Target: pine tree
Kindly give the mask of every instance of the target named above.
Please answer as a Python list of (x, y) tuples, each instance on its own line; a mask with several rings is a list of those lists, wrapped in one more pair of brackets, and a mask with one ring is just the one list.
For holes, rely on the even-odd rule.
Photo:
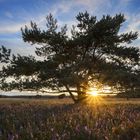
[(0, 49), (0, 62), (3, 63), (7, 63), (9, 60), (11, 50), (9, 49), (7, 49), (3, 46), (1, 46)]
[[(132, 32), (119, 34), (120, 28), (125, 21), (124, 15), (118, 14), (113, 17), (107, 15), (98, 20), (96, 16), (90, 16), (88, 12), (84, 13), (79, 13), (76, 17), (77, 21), (77, 25), (72, 27), (71, 32), (71, 36), (67, 36), (67, 25), (63, 26), (62, 28), (58, 27), (57, 20), (52, 17), (51, 13), (46, 19), (46, 30), (42, 30), (38, 27), (36, 23), (31, 22), (31, 28), (26, 27), (22, 29), (22, 36), (24, 41), (33, 44), (31, 45), (37, 44), (36, 50), (36, 54), (42, 58), (41, 60), (36, 60), (36, 58), (32, 56), (20, 56), (22, 55), (14, 56), (14, 54), (9, 66), (3, 68), (3, 73), (2, 71), (1, 77), (6, 77), (12, 76), (17, 80), (10, 83), (6, 83), (4, 79), (0, 89), (7, 90), (17, 89), (20, 90), (34, 90), (38, 91), (42, 90), (49, 89), (60, 92), (68, 92), (73, 100), (76, 102), (86, 97), (88, 89), (95, 86), (99, 88), (106, 85), (110, 86), (114, 88), (120, 88), (124, 90), (129, 89), (133, 86), (139, 88), (139, 56), (140, 52), (137, 47), (130, 46), (131, 42), (137, 38), (138, 34), (137, 32), (133, 33)], [(74, 93), (76, 93), (76, 97)]]

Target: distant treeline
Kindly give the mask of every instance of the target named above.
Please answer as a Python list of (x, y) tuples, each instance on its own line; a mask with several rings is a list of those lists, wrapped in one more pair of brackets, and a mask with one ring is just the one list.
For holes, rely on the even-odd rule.
[(122, 97), (131, 98), (140, 98), (140, 91), (139, 90), (137, 91), (129, 91), (117, 94), (116, 97), (121, 97), (124, 98)]
[(0, 98), (21, 98), (34, 99), (40, 99), (40, 98), (44, 99), (47, 98), (45, 99), (57, 98), (61, 99), (64, 98), (68, 98), (70, 97), (65, 95), (65, 94), (62, 94), (54, 96), (48, 95), (28, 95), (30, 96), (27, 95), (15, 96), (1, 95), (0, 94)]

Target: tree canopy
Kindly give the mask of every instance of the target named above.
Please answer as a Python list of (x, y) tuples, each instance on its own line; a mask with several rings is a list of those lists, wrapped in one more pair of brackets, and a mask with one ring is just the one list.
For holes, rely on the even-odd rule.
[[(72, 26), (71, 31), (71, 35), (67, 35), (67, 25), (60, 28), (58, 25), (57, 21), (51, 14), (46, 17), (46, 29), (42, 30), (38, 27), (36, 23), (32, 22), (30, 28), (26, 26), (21, 29), (22, 33), (23, 40), (33, 45), (37, 44), (35, 54), (42, 58), (38, 60), (33, 56), (21, 56), (20, 54), (16, 56), (14, 54), (10, 61), (9, 65), (3, 68), (1, 74), (2, 83), (0, 88), (4, 90), (10, 90), (14, 89), (23, 90), (31, 90), (44, 91), (49, 89), (60, 92), (68, 92), (74, 101), (78, 101), (87, 95), (87, 92), (90, 87), (100, 88), (106, 85), (110, 86), (114, 88), (120, 88), (124, 90), (135, 89), (140, 88), (140, 68), (139, 70), (140, 62), (140, 52), (138, 47), (130, 46), (133, 40), (137, 39), (138, 33), (136, 32), (123, 33), (119, 32), (122, 25), (125, 21), (124, 14), (117, 14), (113, 17), (109, 15), (105, 16), (98, 20), (96, 16), (92, 16), (87, 12), (83, 12), (85, 13), (80, 13), (76, 16), (77, 24)], [(11, 82), (7, 82), (7, 77), (12, 77), (16, 79)], [(74, 93), (78, 94), (76, 97)]]
[(9, 60), (11, 50), (9, 49), (7, 49), (3, 46), (1, 46), (0, 51), (0, 63), (7, 63)]

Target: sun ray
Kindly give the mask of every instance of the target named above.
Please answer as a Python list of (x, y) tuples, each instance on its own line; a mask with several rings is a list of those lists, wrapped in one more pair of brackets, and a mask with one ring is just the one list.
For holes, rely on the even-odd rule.
[(99, 94), (101, 92), (95, 88), (89, 88), (87, 92), (88, 94), (87, 99), (87, 103), (90, 105), (95, 105), (96, 106), (105, 104), (105, 101), (103, 97)]

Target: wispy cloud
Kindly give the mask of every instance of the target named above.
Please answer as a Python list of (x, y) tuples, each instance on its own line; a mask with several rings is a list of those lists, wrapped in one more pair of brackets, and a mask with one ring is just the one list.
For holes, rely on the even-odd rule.
[(13, 16), (11, 12), (7, 11), (5, 12), (5, 16), (9, 18), (13, 18)]
[[(56, 0), (56, 3), (48, 1), (49, 0), (37, 0), (41, 3), (39, 5), (38, 3), (32, 7), (31, 6), (29, 11), (27, 8), (23, 6), (23, 8), (18, 11), (14, 12), (9, 11), (11, 10), (6, 10), (2, 13), (4, 13), (6, 18), (2, 20), (0, 20), (0, 35), (7, 35), (20, 33), (20, 28), (26, 26), (24, 25), (30, 26), (30, 22), (31, 20), (35, 21), (38, 25), (39, 27), (44, 28), (45, 28), (46, 19), (44, 18), (50, 13), (52, 13), (58, 20), (59, 26), (63, 26), (65, 24), (69, 25), (68, 26), (68, 35), (70, 35), (70, 29), (73, 24), (75, 24), (75, 17), (77, 13), (82, 11), (82, 12), (86, 10), (90, 13), (100, 18), (103, 14), (108, 14), (113, 15), (120, 12), (125, 14), (127, 19), (128, 19), (126, 24), (125, 26), (126, 28), (122, 30), (125, 31), (136, 31), (140, 32), (140, 14), (134, 13), (129, 12), (128, 5), (134, 0), (119, 0), (114, 2), (114, 0), (62, 0)], [(15, 38), (14, 39), (14, 34), (12, 39), (12, 37), (11, 36), (11, 40), (7, 38), (4, 39), (0, 38), (0, 45), (4, 45), (13, 49), (15, 53), (19, 52), (25, 55), (27, 52), (31, 52), (33, 54), (34, 50), (33, 48), (23, 42), (22, 39), (23, 38), (19, 39), (19, 37)], [(6, 0), (0, 0), (0, 2), (4, 2)], [(139, 39), (140, 41), (140, 36)], [(26, 47), (23, 46), (28, 46)]]
[(129, 23), (126, 30), (131, 31), (136, 31), (140, 32), (140, 14), (136, 14), (138, 15), (133, 15), (129, 16)]
[[(41, 9), (39, 13), (33, 12), (37, 10), (33, 9), (30, 12), (30, 13), (25, 9), (24, 8), (20, 11), (20, 15), (19, 13), (12, 13), (8, 11), (5, 12), (5, 16), (9, 19), (5, 19), (4, 21), (0, 22), (0, 34), (8, 34), (20, 32), (20, 28), (24, 26), (25, 25), (29, 25), (31, 20), (32, 20), (38, 23), (40, 25), (38, 26), (44, 27), (45, 23), (45, 17), (48, 13), (52, 13), (55, 17), (59, 17), (58, 18), (61, 23), (64, 22), (68, 23), (73, 22), (74, 19), (67, 19), (67, 21), (62, 21), (64, 20), (60, 18), (61, 16), (61, 14), (68, 13), (68, 16), (74, 12), (73, 9), (73, 8), (78, 6), (82, 6), (82, 8), (83, 10), (88, 9), (86, 10), (94, 12), (97, 7), (100, 8), (103, 4), (108, 3), (109, 3), (110, 0), (87, 0), (85, 3), (85, 0), (80, 0), (74, 1), (76, 0), (73, 0), (69, 1), (62, 1), (58, 3), (51, 5), (50, 6), (50, 7), (45, 9), (45, 8), (42, 8), (43, 6), (38, 5), (37, 8), (40, 9)], [(48, 6), (47, 0), (45, 5), (45, 2), (43, 7)], [(78, 7), (77, 10), (77, 12), (79, 12)], [(74, 14), (73, 17), (75, 16)]]
[(27, 55), (25, 56), (29, 55), (35, 55), (35, 51), (34, 53), (35, 49), (36, 48), (28, 43), (26, 43), (21, 39), (23, 38), (16, 38), (8, 39), (4, 38), (6, 39), (1, 39), (0, 42), (2, 44), (7, 47), (7, 48), (12, 49), (12, 53), (15, 54)]
[(0, 25), (0, 34), (8, 34), (20, 32), (21, 27), (22, 27), (26, 24), (28, 23), (16, 23), (18, 24), (14, 23), (16, 24), (2, 25)]

